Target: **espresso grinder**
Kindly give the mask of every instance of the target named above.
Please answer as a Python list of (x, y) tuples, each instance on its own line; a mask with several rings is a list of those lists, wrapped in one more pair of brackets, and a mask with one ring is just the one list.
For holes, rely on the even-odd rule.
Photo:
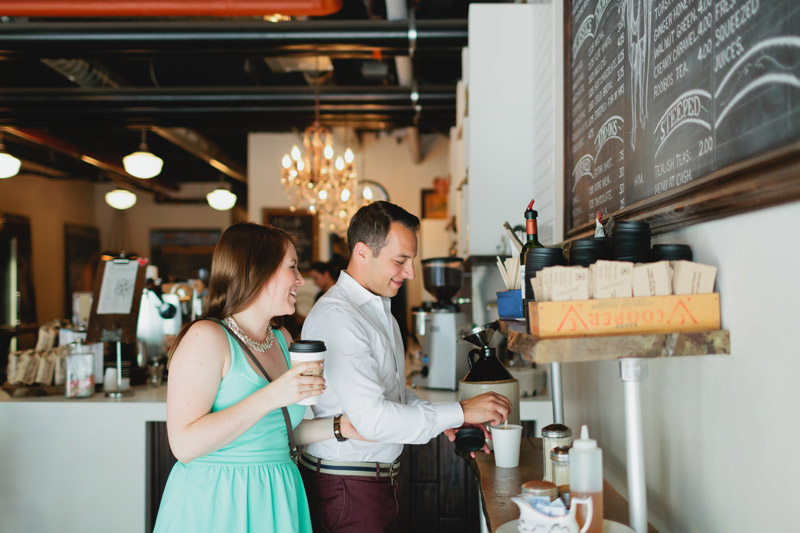
[(462, 287), (463, 277), (463, 262), (460, 258), (446, 257), (421, 260), (424, 288), (436, 298), (436, 302), (426, 302), (420, 307), (412, 309), (416, 336), (420, 346), (420, 370), (413, 378), (414, 386), (436, 389), (457, 390), (459, 381), (467, 372), (467, 347), (462, 343), (457, 342), (459, 335), (467, 326), (466, 316), (452, 300)]

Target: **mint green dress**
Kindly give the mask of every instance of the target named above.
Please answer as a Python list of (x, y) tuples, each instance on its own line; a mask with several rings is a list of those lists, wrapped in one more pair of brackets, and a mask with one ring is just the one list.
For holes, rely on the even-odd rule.
[[(282, 411), (278, 409), (270, 412), (238, 438), (218, 450), (196, 459), (187, 464), (176, 463), (169, 476), (161, 502), (155, 526), (155, 533), (184, 532), (238, 532), (310, 533), (312, 529), (306, 495), (297, 466), (290, 460), (287, 431)], [(231, 366), (221, 383), (211, 412), (220, 411), (240, 401), (266, 385), (267, 381), (250, 366), (237, 341), (226, 332), (230, 346)], [(305, 413), (305, 406), (292, 405), (288, 407), (293, 428), (297, 426)], [(276, 330), (276, 337), (289, 366), (288, 348), (282, 334)]]

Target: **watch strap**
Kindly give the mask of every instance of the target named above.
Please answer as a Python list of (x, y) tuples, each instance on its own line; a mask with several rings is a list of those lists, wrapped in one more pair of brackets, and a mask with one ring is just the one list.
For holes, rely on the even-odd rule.
[(339, 414), (333, 417), (333, 427), (334, 435), (339, 442), (343, 442), (349, 440), (342, 435), (341, 428), (341, 422), (342, 414)]

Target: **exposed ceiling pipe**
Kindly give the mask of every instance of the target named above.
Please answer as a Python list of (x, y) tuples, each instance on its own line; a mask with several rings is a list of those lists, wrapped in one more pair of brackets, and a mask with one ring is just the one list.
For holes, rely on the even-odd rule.
[(407, 20), (327, 21), (297, 21), (282, 23), (254, 21), (222, 21), (176, 22), (64, 22), (42, 23), (17, 22), (0, 24), (0, 58), (29, 57), (99, 57), (122, 54), (148, 56), (155, 54), (202, 54), (280, 56), (303, 55), (325, 55), (342, 58), (371, 58), (377, 52), (384, 57), (407, 56), (412, 48), (415, 54), (460, 54), (467, 41), (467, 20), (417, 20), (411, 29)]
[(167, 88), (135, 87), (105, 88), (26, 88), (0, 89), (0, 113), (5, 114), (12, 108), (24, 109), (31, 106), (59, 107), (63, 105), (75, 105), (100, 110), (124, 106), (147, 106), (167, 109), (191, 106), (199, 108), (221, 106), (229, 108), (278, 107), (282, 109), (312, 105), (318, 100), (321, 106), (331, 108), (338, 106), (354, 106), (366, 109), (413, 109), (413, 104), (449, 107), (455, 105), (455, 87), (451, 85), (420, 86), (414, 91), (410, 88), (386, 86), (340, 86), (320, 87), (317, 93), (313, 87), (300, 86), (244, 87), (171, 87)]
[[(194, 155), (228, 176), (244, 183), (247, 182), (246, 173), (243, 167), (227, 155), (222, 149), (199, 133), (185, 128), (172, 128), (152, 127), (152, 131), (166, 140)], [(83, 59), (74, 58), (70, 59), (41, 59), (42, 62), (77, 85), (84, 87), (108, 87), (117, 88), (130, 85), (127, 82), (101, 65), (93, 64)]]
[(151, 17), (174, 16), (219, 16), (223, 17), (242, 16), (259, 16), (277, 14), (293, 16), (321, 16), (333, 14), (342, 8), (342, 0), (3, 0), (2, 5), (3, 16), (55, 17), (91, 17), (136, 16)]
[(342, 116), (363, 117), (378, 120), (412, 121), (416, 115), (426, 120), (451, 120), (455, 109), (455, 91), (453, 86), (429, 86), (415, 90), (397, 87), (341, 87), (323, 88), (316, 97), (313, 88), (304, 87), (227, 87), (203, 89), (190, 88), (46, 89), (31, 88), (0, 90), (0, 124), (21, 125), (44, 124), (78, 120), (82, 123), (117, 123), (130, 126), (161, 125), (214, 124), (221, 119), (261, 123), (266, 120), (293, 120), (313, 118), (317, 97), (323, 123), (330, 117)]
[[(412, 87), (414, 84), (413, 65), (412, 61), (416, 46), (416, 38), (411, 38), (409, 44), (410, 44), (408, 56), (399, 56), (395, 57), (395, 65), (397, 74), (398, 84), (403, 87)], [(415, 37), (416, 31), (416, 21), (413, 17), (414, 11), (407, 12), (406, 7), (405, 0), (386, 0), (387, 19), (392, 20), (405, 20), (410, 12), (409, 23), (411, 37)], [(420, 162), (422, 158), (419, 139), (419, 130), (415, 124), (407, 128), (408, 145), (411, 151), (412, 162), (416, 164)]]
[(101, 170), (111, 180), (121, 184), (152, 192), (164, 193), (168, 195), (177, 191), (177, 187), (163, 183), (157, 179), (144, 182), (128, 175), (121, 165), (102, 156), (85, 151), (79, 147), (44, 132), (32, 129), (6, 126), (2, 128), (5, 133), (26, 141), (36, 143), (93, 166)]

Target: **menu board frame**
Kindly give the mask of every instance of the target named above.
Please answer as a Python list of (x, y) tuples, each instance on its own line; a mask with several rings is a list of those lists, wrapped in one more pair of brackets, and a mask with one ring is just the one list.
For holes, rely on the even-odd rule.
[(298, 254), (298, 267), (301, 273), (305, 276), (309, 275), (311, 265), (318, 260), (318, 222), (316, 214), (303, 211), (293, 211), (282, 208), (262, 208), (262, 224), (271, 225), (284, 229), (295, 237), (297, 241), (295, 246)]
[[(690, 183), (659, 193), (616, 210), (607, 212), (604, 217), (613, 216), (617, 219), (644, 220), (650, 224), (652, 233), (663, 233), (698, 223), (793, 201), (800, 199), (800, 139), (793, 139), (783, 146), (748, 158), (694, 179)], [(566, 0), (564, 4), (564, 149), (564, 201), (563, 220), (565, 237), (568, 241), (594, 232), (594, 223), (590, 221), (583, 223), (571, 225), (571, 180), (573, 155), (571, 151), (572, 134), (572, 68), (570, 51), (573, 41), (572, 26), (573, 0)]]

